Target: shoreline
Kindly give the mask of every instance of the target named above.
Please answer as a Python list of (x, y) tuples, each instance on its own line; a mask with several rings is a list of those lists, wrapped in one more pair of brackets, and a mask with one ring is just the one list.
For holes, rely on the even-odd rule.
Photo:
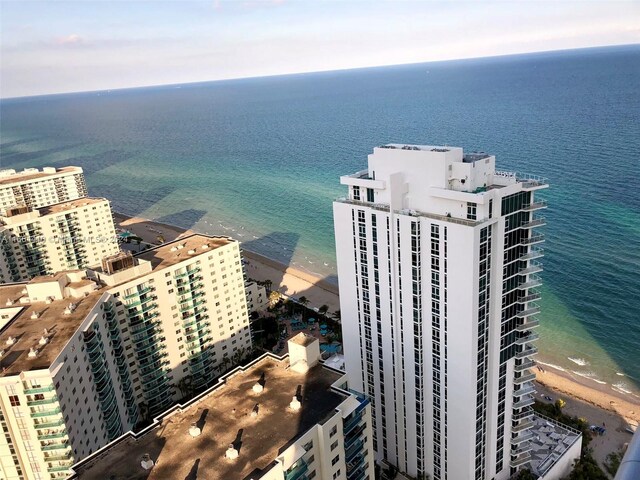
[[(317, 275), (309, 273), (258, 253), (244, 249), (240, 241), (248, 277), (260, 281), (269, 280), (273, 282), (272, 288), (292, 297), (306, 296), (311, 307), (318, 307), (326, 303), (332, 313), (340, 308), (338, 286)], [(611, 390), (610, 386), (602, 386), (584, 379), (574, 378), (571, 374), (540, 362), (544, 372), (534, 368), (537, 382), (556, 391), (604, 410), (618, 414), (631, 425), (640, 423), (640, 403), (625, 396), (621, 393)], [(130, 230), (147, 242), (155, 244), (157, 235), (161, 233), (166, 241), (174, 240), (186, 234), (197, 233), (193, 230), (187, 229), (142, 218), (114, 212), (114, 219), (118, 225)]]

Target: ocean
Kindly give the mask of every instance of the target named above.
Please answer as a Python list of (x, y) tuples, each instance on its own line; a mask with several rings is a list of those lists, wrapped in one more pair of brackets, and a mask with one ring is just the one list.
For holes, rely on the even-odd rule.
[(336, 281), (331, 200), (345, 194), (338, 177), (366, 167), (366, 157), (375, 146), (390, 142), (452, 145), (496, 154), (499, 169), (547, 176), (551, 187), (540, 195), (548, 200), (541, 321), (540, 360), (602, 388), (638, 396), (640, 388), (640, 45), (342, 71), (0, 100), (0, 168), (19, 168), (77, 164), (85, 169), (90, 195), (109, 197), (116, 211), (216, 234), (233, 235), (249, 249)]

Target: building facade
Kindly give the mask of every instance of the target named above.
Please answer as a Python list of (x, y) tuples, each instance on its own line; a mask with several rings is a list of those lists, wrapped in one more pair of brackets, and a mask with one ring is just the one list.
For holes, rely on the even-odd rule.
[(154, 424), (138, 434), (128, 433), (73, 467), (74, 473), (70, 478), (87, 479), (116, 477), (157, 479), (176, 478), (206, 478), (210, 480), (374, 480), (374, 468), (370, 402), (363, 396), (348, 390), (344, 373), (327, 367), (321, 363), (318, 340), (302, 333), (289, 340), (289, 356), (277, 357), (269, 352), (245, 367), (234, 370), (221, 379), (219, 383), (187, 404), (177, 406), (157, 418)]
[(62, 168), (46, 167), (41, 170), (34, 168), (28, 168), (21, 172), (10, 169), (0, 171), (0, 215), (4, 215), (8, 209), (15, 207), (27, 207), (31, 210), (72, 200), (87, 196), (87, 190), (82, 168), (70, 166)]
[(0, 440), (0, 477), (7, 479), (44, 479), (67, 478), (71, 463), (89, 455), (140, 423), (149, 421), (181, 399), (207, 387), (224, 371), (236, 363), (251, 350), (251, 341), (242, 267), (238, 243), (225, 237), (192, 235), (132, 256), (122, 253), (104, 260), (101, 267), (89, 271), (62, 272), (51, 276), (37, 277), (28, 282), (0, 286), (0, 426), (3, 431)]
[(464, 154), (461, 148), (389, 144), (375, 149), (368, 159), (368, 169), (340, 179), (348, 188), (348, 196), (333, 203), (343, 332), (346, 366), (350, 386), (371, 396), (376, 454), (412, 476), (429, 475), (434, 479), (504, 479), (529, 462), (534, 387), (532, 370), (537, 320), (543, 236), (536, 230), (546, 222), (536, 213), (547, 205), (535, 199), (533, 193), (548, 186), (544, 180), (495, 170), (495, 157), (482, 153)]
[(117, 253), (119, 249), (109, 200), (102, 198), (82, 198), (38, 208), (24, 207), (7, 209), (4, 215), (0, 215), (0, 283), (6, 283), (24, 281), (42, 275), (46, 275), (68, 270), (80, 269), (99, 264), (102, 258)]

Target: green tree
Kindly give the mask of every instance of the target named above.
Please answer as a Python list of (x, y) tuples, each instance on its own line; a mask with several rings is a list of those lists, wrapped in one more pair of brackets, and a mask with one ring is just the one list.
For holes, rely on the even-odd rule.
[(526, 468), (520, 470), (514, 475), (511, 478), (511, 480), (536, 480), (537, 477), (528, 469)]
[(326, 315), (329, 309), (329, 307), (325, 304), (324, 304), (320, 306), (318, 310), (318, 313), (322, 315)]
[(621, 450), (616, 452), (613, 452), (608, 455), (607, 456), (604, 463), (605, 468), (613, 477), (617, 472), (624, 454)]

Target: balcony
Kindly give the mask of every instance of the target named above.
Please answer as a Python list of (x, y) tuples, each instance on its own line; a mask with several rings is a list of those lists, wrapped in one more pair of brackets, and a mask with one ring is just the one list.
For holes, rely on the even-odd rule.
[(540, 308), (538, 305), (535, 304), (531, 305), (527, 309), (517, 312), (516, 315), (517, 318), (525, 318), (535, 314), (540, 313)]
[(47, 399), (35, 400), (27, 401), (27, 405), (29, 406), (46, 405), (53, 404), (57, 404), (59, 399), (55, 396), (52, 397)]
[(528, 267), (523, 268), (518, 271), (518, 275), (527, 275), (541, 272), (543, 271), (543, 267), (541, 263), (532, 261), (529, 265)]
[(64, 425), (64, 420), (60, 419), (60, 420), (52, 422), (38, 423), (37, 422), (34, 426), (35, 429), (40, 430), (38, 429), (54, 428), (59, 426)]
[(529, 429), (533, 427), (535, 424), (531, 421), (525, 420), (527, 421), (521, 421), (517, 424), (514, 426), (512, 426), (512, 433), (518, 433)]
[(523, 210), (528, 211), (534, 211), (547, 208), (547, 201), (545, 200), (539, 200), (539, 201), (531, 203), (524, 205)]
[(46, 451), (63, 450), (69, 448), (70, 446), (69, 444), (65, 442), (66, 443), (56, 443), (40, 447), (42, 451)]
[(195, 275), (195, 274), (200, 272), (202, 268), (198, 267), (192, 270), (189, 270), (183, 273), (175, 275), (174, 278), (176, 279), (180, 279), (191, 275)]
[(517, 303), (524, 304), (528, 302), (538, 300), (541, 298), (541, 294), (538, 292), (535, 291), (531, 292), (527, 295), (523, 295), (519, 297), (518, 296)]
[(41, 411), (33, 412), (29, 415), (33, 418), (38, 418), (42, 417), (53, 416), (61, 413), (61, 411), (59, 407), (54, 408), (56, 409)]
[(524, 419), (531, 418), (534, 416), (535, 412), (532, 408), (526, 408), (526, 409), (518, 413), (514, 413), (512, 416), (512, 420), (515, 421)]
[(516, 331), (519, 332), (524, 332), (537, 327), (539, 326), (540, 322), (537, 318), (533, 317), (535, 318), (529, 318), (523, 323), (517, 326), (516, 327)]
[(518, 338), (515, 340), (515, 344), (518, 345), (524, 345), (537, 340), (539, 339), (539, 335), (535, 333), (529, 333), (528, 335)]
[(42, 435), (38, 435), (38, 440), (40, 441), (44, 440), (53, 439), (63, 438), (67, 436), (67, 432), (63, 430), (55, 433)]
[(308, 467), (307, 463), (301, 459), (296, 462), (293, 467), (286, 471), (284, 475), (285, 480), (297, 480), (301, 478), (307, 471)]
[(538, 353), (538, 349), (536, 347), (530, 346), (529, 347), (515, 354), (515, 358), (518, 359), (523, 359), (528, 358)]
[(56, 466), (54, 467), (49, 467), (48, 466), (47, 471), (51, 473), (58, 472), (68, 471), (71, 467), (72, 466)]
[(532, 245), (544, 242), (545, 238), (543, 234), (537, 234), (539, 235), (535, 235), (528, 237), (530, 238), (524, 238), (520, 240), (520, 244), (523, 245)]
[(530, 221), (523, 223), (520, 228), (528, 229), (546, 225), (546, 219), (543, 217), (538, 217), (540, 218), (535, 218), (530, 220)]
[(140, 296), (150, 292), (154, 290), (154, 288), (152, 287), (147, 287), (130, 294), (123, 297), (126, 300)]
[(518, 456), (514, 458), (513, 455), (510, 463), (511, 467), (515, 468), (526, 464), (530, 462), (531, 458), (531, 456), (529, 453), (525, 453)]
[(525, 396), (523, 399), (515, 403), (514, 403), (513, 407), (517, 409), (522, 408), (533, 405), (535, 402), (534, 398), (530, 396)]
[(511, 443), (513, 445), (518, 445), (533, 439), (536, 435), (536, 434), (530, 431), (524, 430), (518, 434), (513, 437), (512, 436)]
[(526, 370), (535, 366), (537, 364), (532, 360), (528, 359), (523, 362), (519, 364), (515, 365), (514, 370), (516, 372), (522, 372)]
[(520, 289), (527, 289), (537, 287), (542, 285), (542, 282), (540, 277), (534, 275), (530, 277), (528, 281), (521, 284), (516, 288)]
[(40, 387), (35, 387), (27, 389), (24, 389), (24, 393), (27, 394), (32, 394), (45, 393), (50, 392), (54, 390), (54, 385), (50, 385), (46, 386)]
[[(522, 398), (523, 396), (535, 393), (536, 390), (532, 384), (523, 384), (520, 388), (516, 390), (514, 388), (513, 393), (513, 397), (516, 398)], [(514, 405), (513, 409), (521, 408), (523, 407), (517, 407)]]
[(520, 385), (529, 381), (535, 380), (536, 376), (535, 374), (527, 370), (525, 370), (521, 376), (515, 378), (514, 380), (514, 384), (516, 385)]

